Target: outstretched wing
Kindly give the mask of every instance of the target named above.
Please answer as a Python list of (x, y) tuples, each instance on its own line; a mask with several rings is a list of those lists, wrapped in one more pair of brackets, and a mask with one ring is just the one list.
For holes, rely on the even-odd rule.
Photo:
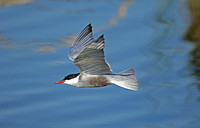
[(112, 72), (109, 66), (109, 65), (104, 58), (104, 50), (103, 52), (104, 44), (104, 39), (103, 35), (96, 40), (89, 43), (84, 49), (74, 60), (74, 64), (78, 67), (80, 68), (81, 72), (90, 74), (99, 75), (108, 74), (112, 74)]
[(72, 47), (71, 47), (69, 52), (68, 55), (71, 60), (74, 61), (74, 60), (85, 48), (85, 47), (93, 41), (94, 41), (92, 34), (92, 28), (91, 24), (90, 24), (86, 26), (80, 33), (77, 37), (73, 44), (72, 43)]

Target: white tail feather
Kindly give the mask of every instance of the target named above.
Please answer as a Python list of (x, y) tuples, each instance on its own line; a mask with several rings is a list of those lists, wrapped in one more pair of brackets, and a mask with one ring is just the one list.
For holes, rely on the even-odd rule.
[(126, 70), (121, 72), (114, 75), (112, 76), (114, 77), (110, 78), (111, 82), (121, 87), (132, 90), (136, 90), (137, 92), (138, 88), (138, 85), (137, 80), (135, 76), (135, 73), (133, 68)]
[(125, 70), (118, 73), (116, 74), (121, 74), (126, 75), (130, 74), (135, 75), (135, 72), (133, 68), (132, 68)]

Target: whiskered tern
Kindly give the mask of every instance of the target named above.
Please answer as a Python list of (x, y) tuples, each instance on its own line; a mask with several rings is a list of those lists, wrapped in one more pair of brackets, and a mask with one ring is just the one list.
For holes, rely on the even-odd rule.
[(95, 40), (93, 37), (92, 28), (91, 24), (89, 24), (83, 29), (77, 37), (72, 45), (68, 54), (69, 58), (73, 61), (74, 65), (75, 65), (80, 69), (80, 73), (72, 74), (68, 75), (61, 80), (54, 83), (57, 84), (63, 83), (78, 87), (101, 87), (114, 84), (124, 88), (134, 90), (138, 90), (138, 85), (134, 69), (132, 68), (129, 69), (118, 73), (113, 73), (109, 65), (105, 59), (104, 58), (104, 52), (103, 50), (105, 46), (104, 39), (103, 35), (102, 35), (98, 38)]

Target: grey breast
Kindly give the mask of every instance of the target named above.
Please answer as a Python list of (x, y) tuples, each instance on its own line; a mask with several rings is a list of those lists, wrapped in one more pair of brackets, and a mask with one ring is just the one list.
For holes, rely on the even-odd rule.
[(92, 87), (101, 87), (106, 86), (111, 84), (113, 83), (109, 83), (111, 82), (104, 76), (98, 76), (100, 77), (91, 78), (89, 81), (88, 85)]

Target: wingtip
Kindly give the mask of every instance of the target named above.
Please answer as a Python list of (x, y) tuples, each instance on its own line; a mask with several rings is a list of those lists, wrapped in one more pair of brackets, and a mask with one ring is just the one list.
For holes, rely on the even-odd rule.
[(96, 42), (100, 42), (104, 40), (104, 34), (102, 34), (98, 39), (97, 37)]
[(91, 27), (92, 29), (92, 26), (90, 22), (87, 26), (87, 27)]
[(85, 28), (88, 28), (89, 31), (92, 32), (92, 26), (90, 22)]

